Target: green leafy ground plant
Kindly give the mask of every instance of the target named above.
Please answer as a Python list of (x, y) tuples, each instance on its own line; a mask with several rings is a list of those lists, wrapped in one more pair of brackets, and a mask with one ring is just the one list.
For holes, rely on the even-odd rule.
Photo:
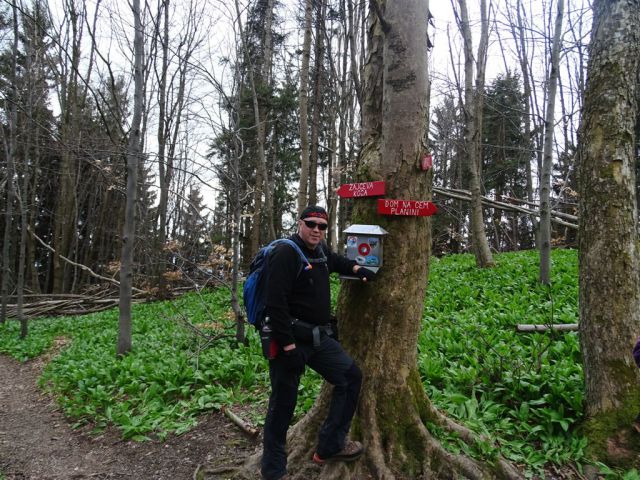
[(518, 323), (544, 324), (557, 323), (577, 323), (577, 255), (573, 250), (555, 250), (552, 256), (552, 277), (550, 287), (538, 283), (538, 253), (533, 251), (501, 254), (496, 257), (497, 267), (490, 269), (477, 269), (473, 255), (458, 255), (432, 260), (429, 287), (425, 305), (423, 327), (419, 341), (419, 366), (428, 395), (437, 406), (472, 429), (493, 439), (505, 457), (519, 464), (526, 464), (532, 472), (539, 472), (545, 464), (584, 460), (586, 440), (576, 433), (574, 426), (582, 419), (583, 383), (577, 332), (561, 333), (556, 332), (517, 334), (515, 328)]
[[(515, 334), (516, 323), (577, 323), (577, 252), (557, 249), (552, 255), (552, 283), (549, 288), (538, 284), (538, 252), (507, 253), (496, 256), (497, 265), (494, 269), (477, 270), (473, 256), (457, 255), (433, 260), (419, 344), (419, 367), (426, 390), (436, 405), (467, 426), (493, 440), (503, 454), (532, 473), (539, 473), (546, 464), (584, 461), (585, 440), (574, 430), (582, 417), (583, 381), (576, 333)], [(66, 413), (82, 424), (89, 422), (99, 430), (110, 424), (121, 429), (124, 437), (140, 440), (186, 431), (196, 423), (199, 414), (228, 404), (259, 425), (263, 420), (268, 394), (268, 375), (255, 330), (248, 328), (249, 346), (236, 346), (228, 290), (222, 289), (206, 293), (187, 295), (178, 300), (134, 306), (133, 353), (118, 361), (115, 354), (118, 314), (115, 310), (79, 317), (32, 321), (28, 339), (18, 340), (18, 324), (12, 321), (0, 327), (0, 351), (23, 361), (41, 355), (57, 337), (65, 337), (69, 342), (43, 373), (42, 385), (56, 394)], [(316, 374), (303, 376), (296, 415), (301, 415), (311, 407), (322, 383)], [(228, 334), (205, 347), (205, 341), (183, 325), (184, 318), (213, 335)], [(465, 451), (467, 447), (456, 438), (442, 438), (452, 450)], [(486, 458), (494, 448), (487, 443), (486, 450), (469, 453)], [(334, 302), (340, 285), (336, 279), (331, 283)], [(636, 478), (631, 471), (626, 478)]]
[[(161, 438), (172, 432), (178, 434), (192, 428), (201, 412), (232, 404), (251, 404), (258, 398), (256, 408), (263, 406), (266, 397), (267, 373), (255, 339), (248, 347), (235, 345), (232, 333), (233, 322), (227, 318), (229, 291), (219, 290), (203, 295), (188, 295), (174, 302), (160, 302), (134, 306), (133, 351), (122, 359), (116, 359), (115, 347), (119, 311), (115, 310), (79, 317), (38, 320), (31, 323), (29, 337), (23, 341), (18, 339), (17, 322), (9, 322), (0, 329), (0, 351), (23, 361), (41, 354), (52, 345), (54, 338), (65, 337), (69, 345), (46, 367), (40, 383), (56, 395), (66, 414), (77, 420), (77, 426), (90, 422), (99, 430), (111, 424), (121, 429), (124, 438), (143, 440), (152, 435)], [(197, 322), (211, 335), (230, 334), (203, 350), (204, 340), (185, 327), (180, 318)]]

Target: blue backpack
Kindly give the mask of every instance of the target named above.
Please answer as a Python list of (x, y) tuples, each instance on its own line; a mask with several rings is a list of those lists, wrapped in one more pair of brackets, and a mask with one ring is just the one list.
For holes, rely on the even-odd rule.
[(298, 245), (290, 239), (276, 239), (266, 246), (260, 249), (250, 266), (250, 272), (243, 286), (243, 294), (244, 304), (247, 315), (248, 322), (260, 330), (264, 316), (267, 288), (267, 280), (269, 264), (268, 259), (270, 253), (277, 244), (285, 243), (291, 246), (298, 254), (302, 263), (299, 274), (303, 267), (307, 269), (311, 268), (310, 263)]

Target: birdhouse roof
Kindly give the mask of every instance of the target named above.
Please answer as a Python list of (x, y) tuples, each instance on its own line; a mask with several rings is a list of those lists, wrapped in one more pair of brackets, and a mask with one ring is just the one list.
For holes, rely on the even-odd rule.
[(343, 231), (343, 233), (351, 234), (370, 235), (385, 235), (389, 233), (380, 226), (376, 225), (353, 224)]

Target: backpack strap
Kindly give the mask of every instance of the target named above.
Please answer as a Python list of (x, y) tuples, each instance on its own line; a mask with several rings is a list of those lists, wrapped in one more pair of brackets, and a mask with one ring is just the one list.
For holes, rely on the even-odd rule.
[(325, 243), (321, 243), (316, 246), (316, 254), (319, 254), (319, 257), (310, 259), (308, 261), (313, 264), (326, 263), (327, 263), (327, 260), (328, 252), (325, 248)]
[[(312, 261), (313, 259), (309, 260), (302, 251), (300, 247), (292, 240), (287, 238), (288, 239), (279, 239), (275, 240), (268, 245), (271, 247), (281, 243), (285, 243), (292, 247), (297, 253), (303, 265), (299, 271), (298, 276), (302, 270), (308, 270), (312, 268), (311, 263), (317, 263)], [(326, 256), (324, 260), (326, 262)]]

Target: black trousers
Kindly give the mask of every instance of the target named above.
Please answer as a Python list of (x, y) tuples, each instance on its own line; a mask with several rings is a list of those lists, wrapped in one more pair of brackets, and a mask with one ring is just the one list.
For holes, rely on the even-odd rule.
[[(337, 341), (323, 334), (319, 347), (315, 347), (310, 343), (296, 343), (297, 348), (301, 351), (307, 365), (321, 375), (326, 381), (334, 386), (328, 414), (319, 432), (317, 452), (320, 457), (327, 458), (343, 450), (352, 419), (355, 413), (362, 381), (362, 373), (352, 358), (348, 355)], [(295, 409), (300, 376), (286, 369), (281, 359), (277, 358), (269, 361), (271, 386), (272, 389), (264, 427), (263, 457), (261, 463), (261, 473), (265, 480), (276, 480), (287, 474), (286, 434)]]

